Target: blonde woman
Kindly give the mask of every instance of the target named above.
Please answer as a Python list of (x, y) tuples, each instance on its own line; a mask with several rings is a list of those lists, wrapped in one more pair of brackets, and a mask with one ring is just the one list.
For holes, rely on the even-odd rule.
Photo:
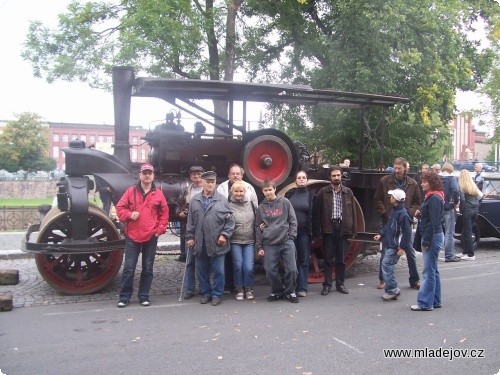
[(254, 275), (253, 271), (254, 265), (255, 239), (255, 207), (253, 201), (246, 196), (246, 184), (242, 181), (235, 181), (231, 187), (231, 197), (230, 206), (235, 222), (235, 226), (233, 234), (230, 240), (230, 245), (232, 258), (234, 279), (234, 285), (237, 290), (236, 299), (241, 302), (245, 296), (249, 301), (254, 299), (253, 289)]
[(481, 191), (480, 191), (467, 170), (464, 169), (460, 171), (459, 177), (460, 201), (459, 209), (462, 216), (462, 251), (461, 260), (475, 260), (472, 236), (472, 227), (477, 217), (479, 209), (479, 202), (483, 195)]

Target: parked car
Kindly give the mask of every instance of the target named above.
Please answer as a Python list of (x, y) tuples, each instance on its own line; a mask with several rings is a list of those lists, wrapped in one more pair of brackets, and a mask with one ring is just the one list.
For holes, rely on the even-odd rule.
[[(473, 226), (473, 243), (474, 249), (477, 247), (481, 238), (495, 237), (500, 239), (500, 174), (496, 175), (484, 176), (483, 191), (484, 196), (480, 204), (478, 216)], [(461, 214), (458, 214), (455, 229), (456, 234), (455, 238), (460, 239), (460, 235), (462, 226)]]
[[(461, 171), (459, 170), (465, 169), (472, 172), (474, 171), (474, 167), (477, 162), (478, 161), (461, 161), (463, 162), (457, 161), (459, 162), (454, 162), (452, 163), (453, 167), (456, 171)], [(497, 168), (485, 162), (479, 162), (482, 164), (484, 173), (485, 172), (496, 172)]]

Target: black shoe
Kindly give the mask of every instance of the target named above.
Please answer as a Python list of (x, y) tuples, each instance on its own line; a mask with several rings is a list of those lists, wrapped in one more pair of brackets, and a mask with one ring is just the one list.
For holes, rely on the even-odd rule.
[(285, 297), (289, 302), (294, 303), (299, 303), (299, 299), (297, 295), (294, 293), (290, 294), (285, 296)]
[(212, 296), (206, 295), (202, 295), (200, 299), (200, 303), (202, 304), (206, 304), (210, 302), (212, 298), (210, 297)]
[(120, 308), (126, 307), (128, 305), (128, 301), (126, 300), (120, 300), (118, 304), (116, 305)]
[(269, 302), (274, 302), (282, 298), (282, 296), (278, 294), (271, 293), (267, 298), (266, 301)]
[(456, 256), (454, 257), (449, 259), (445, 259), (445, 262), (457, 262), (461, 261), (461, 258)]
[(345, 294), (349, 294), (349, 292), (346, 287), (343, 284), (341, 285), (336, 286), (336, 290), (340, 293)]
[(217, 306), (221, 304), (221, 298), (217, 296), (214, 296), (212, 299), (212, 306)]
[(331, 289), (331, 287), (329, 286), (323, 286), (323, 288), (321, 292), (322, 293), (320, 294), (325, 296), (329, 294)]
[(188, 300), (192, 298), (194, 294), (193, 292), (187, 292), (183, 294), (183, 298), (184, 300)]

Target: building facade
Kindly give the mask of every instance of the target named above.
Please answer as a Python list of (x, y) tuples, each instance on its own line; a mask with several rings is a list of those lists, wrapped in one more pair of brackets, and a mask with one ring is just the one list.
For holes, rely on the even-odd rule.
[[(69, 147), (69, 142), (73, 140), (80, 140), (84, 141), (87, 147), (92, 147), (99, 150), (113, 155), (113, 150), (112, 146), (115, 142), (114, 135), (114, 125), (108, 125), (85, 124), (73, 123), (64, 123), (48, 122), (49, 128), (49, 152), (51, 157), (56, 161), (57, 165), (56, 169), (60, 171), (65, 171), (65, 155), (63, 149)], [(129, 134), (129, 142), (131, 146), (130, 153), (131, 161), (140, 163), (148, 161), (149, 146), (140, 138), (146, 136), (147, 130), (141, 127), (135, 127), (131, 126)]]

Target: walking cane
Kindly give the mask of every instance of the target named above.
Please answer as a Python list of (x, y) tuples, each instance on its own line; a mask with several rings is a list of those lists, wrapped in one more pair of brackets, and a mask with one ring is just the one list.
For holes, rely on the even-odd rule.
[(186, 259), (183, 276), (182, 280), (180, 294), (178, 302), (183, 302), (183, 290), (185, 281), (187, 266), (190, 261), (191, 251), (190, 253), (190, 249), (187, 245), (186, 248)]

